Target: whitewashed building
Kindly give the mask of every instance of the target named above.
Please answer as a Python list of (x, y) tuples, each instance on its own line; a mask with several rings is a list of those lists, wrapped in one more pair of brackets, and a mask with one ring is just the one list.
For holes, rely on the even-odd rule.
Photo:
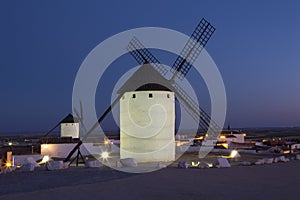
[(175, 159), (175, 97), (173, 92), (169, 91), (155, 91), (152, 90), (148, 91), (140, 91), (126, 92), (120, 101), (120, 158), (134, 158), (139, 162), (174, 161)]
[(74, 118), (72, 114), (69, 114), (66, 118), (61, 121), (60, 130), (60, 136), (62, 137), (66, 137), (79, 138), (79, 124), (77, 120), (75, 119)]

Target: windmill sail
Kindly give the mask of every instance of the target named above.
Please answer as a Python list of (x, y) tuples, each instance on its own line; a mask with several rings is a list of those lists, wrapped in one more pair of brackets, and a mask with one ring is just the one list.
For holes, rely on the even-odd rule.
[(180, 54), (175, 61), (170, 71), (174, 73), (172, 78), (170, 79), (174, 79), (177, 75), (178, 78), (182, 80), (186, 75), (190, 69), (194, 62), (198, 57), (212, 35), (214, 33), (215, 29), (210, 23), (203, 18), (202, 18), (200, 22), (194, 31), (184, 47)]
[[(172, 81), (172, 79), (168, 81), (170, 88), (176, 95), (178, 99), (183, 106), (186, 110), (197, 123), (199, 123), (200, 127), (204, 129), (204, 130), (208, 130), (210, 126), (212, 132), (217, 132), (222, 129), (219, 128), (219, 127), (202, 108), (200, 108), (198, 104), (176, 83)], [(138, 63), (142, 65), (148, 63), (156, 69), (158, 68), (153, 66), (153, 62), (146, 58), (151, 57), (154, 61), (155, 59), (155, 65), (158, 66), (162, 66), (158, 60), (153, 56), (149, 50), (146, 51), (146, 49), (139, 40), (135, 37), (129, 42), (130, 48), (130, 52), (134, 52), (135, 53), (131, 53)], [(134, 45), (138, 43), (139, 48), (138, 49), (136, 45)], [(131, 42), (134, 40), (136, 42)], [(160, 72), (159, 70), (156, 71)], [(139, 47), (144, 47), (142, 48)]]
[(159, 62), (149, 51), (148, 49), (144, 47), (142, 43), (135, 37), (134, 36), (127, 47), (127, 49), (130, 53), (136, 60), (140, 65), (146, 64), (147, 63), (151, 63), (152, 66), (163, 76), (169, 71), (162, 65)]
[(178, 84), (174, 83), (173, 85), (176, 96), (179, 100), (181, 104), (192, 117), (196, 122), (199, 122), (200, 127), (207, 131), (209, 128), (210, 126), (212, 132), (210, 133), (218, 133), (219, 129), (220, 131), (221, 129), (217, 124), (217, 123), (213, 121), (209, 115), (192, 99)]

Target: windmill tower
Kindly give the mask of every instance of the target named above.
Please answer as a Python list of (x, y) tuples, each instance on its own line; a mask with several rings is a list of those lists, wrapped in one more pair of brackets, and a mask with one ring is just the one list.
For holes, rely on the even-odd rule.
[(139, 162), (170, 161), (175, 161), (175, 97), (173, 92), (169, 91), (137, 90), (138, 91), (126, 92), (120, 101), (120, 158), (134, 158)]
[[(134, 158), (139, 162), (173, 161), (175, 160), (175, 97), (174, 92), (160, 84), (154, 84), (150, 82), (150, 84), (145, 84), (133, 91), (124, 92), (123, 90), (128, 86), (124, 85), (118, 92), (124, 93), (120, 101), (120, 158)], [(132, 76), (135, 77), (144, 77), (145, 73), (151, 75), (153, 83), (155, 80), (154, 72), (150, 72), (153, 66), (147, 64), (138, 72), (139, 76)], [(132, 80), (128, 83), (137, 83), (140, 81)], [(144, 78), (143, 82), (146, 83)]]
[(64, 118), (60, 123), (61, 128), (60, 129), (60, 137), (66, 137), (79, 138), (79, 124), (77, 120), (75, 119), (74, 118), (72, 114), (70, 114)]
[[(208, 22), (203, 17), (180, 54), (172, 66), (171, 71), (172, 75), (170, 79), (164, 77), (169, 72), (141, 43), (135, 36), (128, 45), (128, 50), (141, 66), (125, 83), (118, 91), (118, 96), (93, 126), (78, 143), (65, 160), (67, 162), (89, 135), (103, 120), (116, 104), (120, 101), (121, 139), (121, 150), (120, 154), (121, 158), (129, 157), (133, 157), (142, 162), (165, 160), (174, 160), (175, 151), (174, 146), (175, 110), (174, 106), (175, 99), (179, 101), (200, 127), (207, 131), (209, 136), (213, 135), (221, 129), (199, 105), (175, 82), (184, 79), (186, 75), (216, 29)], [(157, 103), (167, 109), (166, 125), (161, 127), (161, 131), (156, 134), (144, 133), (138, 129), (153, 123), (144, 112), (148, 112), (149, 108)], [(161, 149), (162, 144), (170, 144), (169, 149), (168, 147), (158, 155), (152, 152)], [(155, 114), (149, 112), (153, 115), (151, 119), (162, 119), (159, 111)], [(147, 142), (158, 142), (150, 147)], [(168, 138), (168, 142), (163, 143), (164, 137)], [(160, 135), (162, 136), (155, 139), (155, 135)], [(168, 126), (172, 128), (164, 132)], [(152, 129), (156, 127), (151, 125)], [(142, 158), (138, 154), (143, 156)]]

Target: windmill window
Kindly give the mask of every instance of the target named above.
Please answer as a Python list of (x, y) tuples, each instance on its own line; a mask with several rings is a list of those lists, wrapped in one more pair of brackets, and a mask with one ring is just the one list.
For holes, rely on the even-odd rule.
[(126, 99), (125, 98), (125, 96), (122, 96), (122, 100)]
[(134, 94), (133, 93), (132, 98), (136, 98), (136, 94)]
[(151, 93), (149, 93), (149, 98), (152, 98), (153, 96), (153, 94)]
[(170, 96), (171, 95), (167, 94), (167, 98), (170, 98)]

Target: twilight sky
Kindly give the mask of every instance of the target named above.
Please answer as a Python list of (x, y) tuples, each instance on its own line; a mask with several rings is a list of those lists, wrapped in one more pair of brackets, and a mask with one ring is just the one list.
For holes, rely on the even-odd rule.
[[(204, 17), (212, 23), (217, 29), (206, 48), (219, 68), (225, 84), (227, 95), (228, 107), (226, 125), (229, 121), (232, 127), (261, 127), (300, 126), (300, 22), (300, 3), (296, 1), (198, 1), (180, 1), (175, 0), (155, 1), (130, 0), (122, 1), (41, 1), (1, 1), (0, 12), (1, 29), (0, 36), (0, 53), (1, 57), (0, 66), (1, 113), (0, 118), (0, 133), (15, 132), (46, 132), (72, 110), (72, 90), (77, 71), (88, 53), (101, 42), (110, 36), (129, 29), (148, 26), (169, 28), (190, 35), (200, 19)], [(116, 69), (134, 65), (134, 60), (122, 59), (111, 69)], [(103, 112), (110, 99), (99, 105), (99, 113)], [(97, 95), (96, 100), (105, 98), (105, 91)], [(109, 77), (115, 76), (116, 71), (112, 70)], [(113, 88), (114, 83), (107, 81), (108, 85)]]

